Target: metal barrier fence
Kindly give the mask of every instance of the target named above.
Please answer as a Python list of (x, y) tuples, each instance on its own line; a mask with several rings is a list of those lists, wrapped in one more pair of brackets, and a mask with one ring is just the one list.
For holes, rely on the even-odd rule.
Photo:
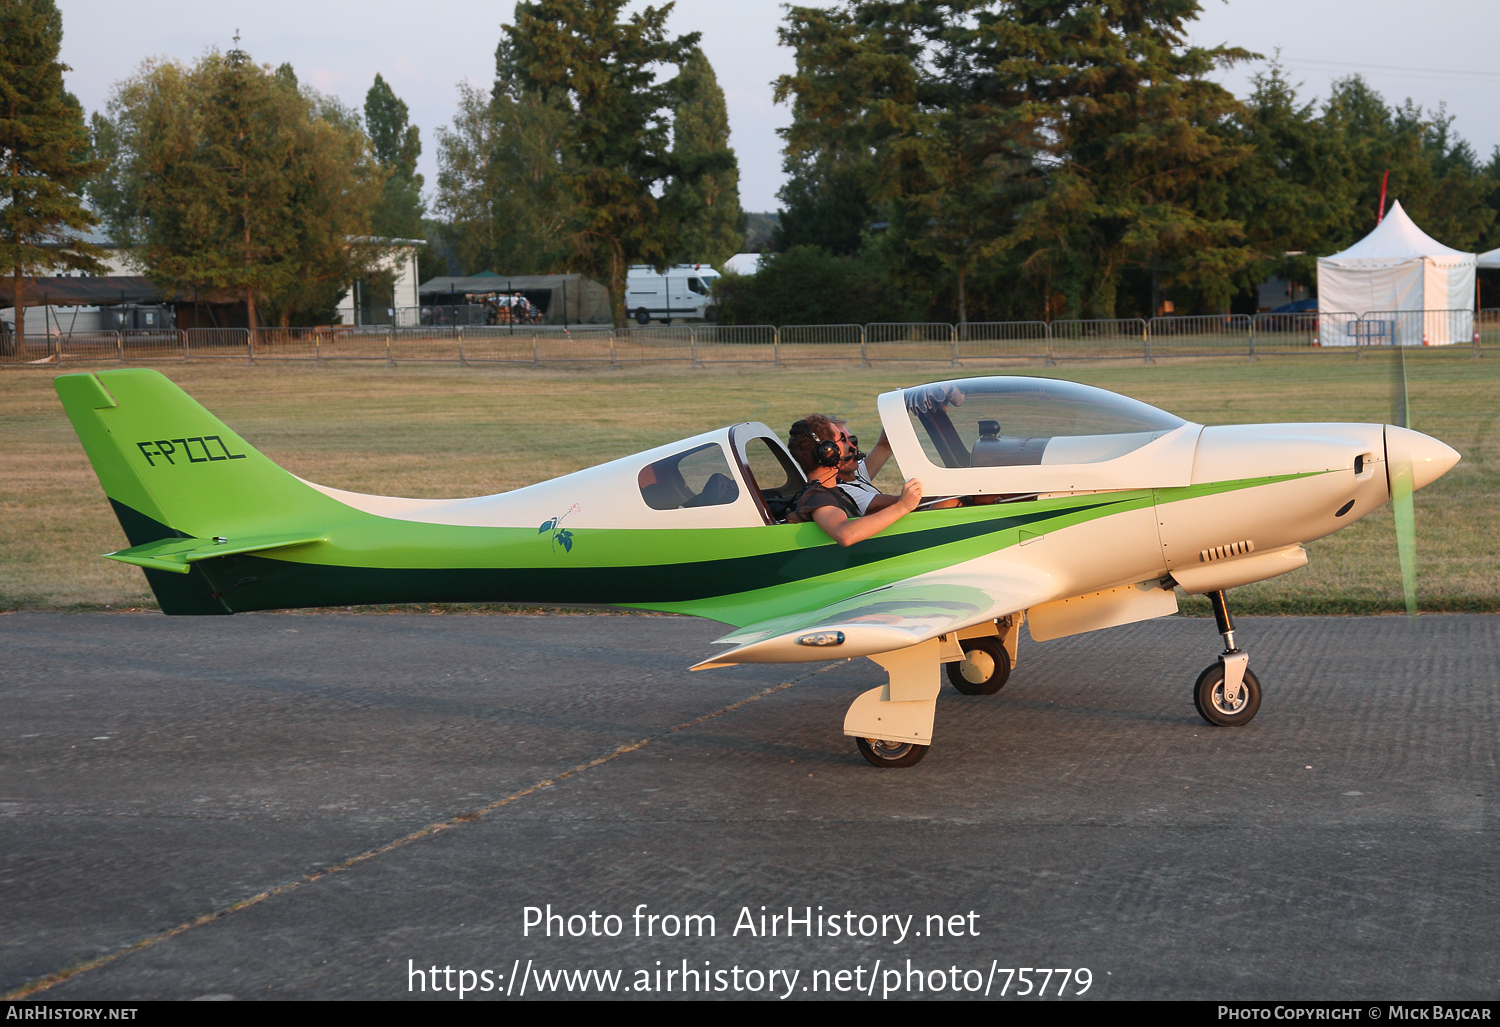
[(1064, 320), (1051, 322), (1049, 329), (1052, 346), (1051, 359), (1082, 359), (1147, 358), (1147, 322), (1139, 318), (1125, 319)]
[(1248, 354), (1253, 327), (1251, 315), (1209, 315), (1202, 316), (1164, 317), (1152, 318), (1146, 325), (1147, 353), (1149, 357), (1224, 355), (1229, 354)]
[(644, 327), (463, 325), (413, 327), (343, 326), (313, 328), (205, 329), (66, 333), (47, 336), (0, 334), (0, 365), (56, 366), (64, 362), (129, 364), (210, 360), (313, 362), (376, 361), (391, 365), (414, 363), (506, 364), (532, 367), (551, 364), (600, 364), (611, 367), (657, 363), (763, 363), (778, 366), (817, 361), (866, 366), (907, 360), (963, 366), (994, 360), (1155, 359), (1195, 356), (1256, 356), (1352, 351), (1356, 357), (1381, 347), (1465, 347), (1475, 355), (1500, 347), (1500, 309), (1440, 310), (1196, 316), (1136, 319), (974, 323), (890, 323), (784, 326), (681, 325)]
[(778, 330), (772, 326), (713, 326), (693, 327), (694, 347), (693, 358), (695, 365), (718, 363), (768, 362), (774, 367), (781, 365), (778, 345)]
[(852, 324), (810, 325), (785, 326), (777, 330), (775, 358), (778, 364), (814, 361), (856, 362), (863, 367), (869, 363), (866, 353), (867, 326)]
[(875, 323), (866, 326), (866, 345), (863, 357), (865, 363), (900, 361), (947, 362), (951, 365), (955, 362), (956, 331), (953, 325), (946, 323)]
[(1500, 308), (1486, 308), (1479, 311), (1476, 316), (1475, 346), (1481, 348), (1500, 348)]
[(628, 327), (615, 332), (613, 363), (618, 366), (639, 363), (687, 360), (690, 364), (695, 360), (693, 330), (689, 326), (658, 326), (654, 327)]
[(995, 322), (967, 323), (957, 327), (954, 348), (954, 362), (988, 359), (1051, 359), (1051, 340), (1049, 323), (1040, 321), (1023, 322)]
[(1361, 316), (1361, 324), (1376, 337), (1365, 341), (1366, 345), (1377, 344), (1376, 340), (1389, 344), (1404, 346), (1445, 346), (1459, 344), (1472, 344), (1474, 336), (1474, 312), (1465, 310), (1424, 310), (1420, 311), (1390, 311), (1370, 312)]

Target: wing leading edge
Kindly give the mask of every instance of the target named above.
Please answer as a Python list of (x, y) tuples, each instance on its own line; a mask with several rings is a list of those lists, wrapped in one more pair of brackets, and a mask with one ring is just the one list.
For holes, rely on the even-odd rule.
[(1018, 565), (997, 576), (991, 567), (983, 574), (945, 571), (864, 593), (819, 609), (764, 621), (744, 627), (717, 640), (736, 647), (691, 667), (694, 671), (747, 663), (805, 662), (867, 656), (906, 648), (956, 630), (1014, 613), (1053, 598), (1054, 585), (1042, 573)]

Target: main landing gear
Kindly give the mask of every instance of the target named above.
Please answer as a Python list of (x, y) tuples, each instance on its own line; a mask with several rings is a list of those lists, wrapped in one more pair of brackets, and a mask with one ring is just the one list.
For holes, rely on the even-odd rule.
[(844, 733), (854, 738), (861, 755), (872, 765), (883, 768), (911, 767), (924, 758), (931, 745), (935, 708), (944, 663), (950, 683), (968, 695), (987, 695), (1000, 691), (1012, 670), (1023, 615), (1018, 614), (951, 632), (904, 649), (869, 656), (888, 673), (888, 683), (859, 695), (845, 716)]
[(945, 663), (946, 674), (951, 684), (961, 692), (971, 695), (989, 695), (998, 692), (1007, 682), (1011, 669), (1010, 656), (999, 638), (992, 636), (978, 637), (962, 641), (963, 660)]
[(862, 756), (874, 766), (888, 768), (899, 768), (910, 767), (921, 761), (930, 749), (930, 745), (890, 741), (876, 738), (856, 737), (856, 744)]
[(1224, 638), (1225, 648), (1217, 663), (1204, 670), (1195, 683), (1193, 696), (1196, 710), (1208, 723), (1218, 726), (1242, 726), (1254, 718), (1261, 704), (1261, 687), (1257, 677), (1248, 667), (1248, 654), (1235, 646), (1233, 625), (1227, 607), (1223, 590), (1209, 593), (1218, 630)]

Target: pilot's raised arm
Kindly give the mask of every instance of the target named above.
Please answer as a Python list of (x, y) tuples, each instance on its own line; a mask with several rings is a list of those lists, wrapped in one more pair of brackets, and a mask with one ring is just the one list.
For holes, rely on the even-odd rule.
[(847, 432), (823, 415), (812, 415), (795, 423), (790, 431), (788, 449), (807, 474), (809, 483), (799, 494), (787, 518), (789, 523), (814, 522), (843, 547), (851, 545), (876, 534), (916, 508), (922, 497), (922, 484), (914, 479), (906, 481), (900, 497), (891, 497), (892, 502), (861, 517), (858, 503), (838, 485), (840, 465), (851, 461), (857, 450), (850, 444)]
[[(893, 453), (887, 435), (883, 429), (875, 446), (869, 454), (859, 452), (857, 438), (848, 433), (846, 421), (836, 418), (829, 418), (850, 452), (846, 453), (839, 467), (837, 488), (855, 500), (861, 515), (878, 512), (896, 503), (900, 497), (882, 493), (873, 483), (873, 479), (881, 470)], [(958, 496), (929, 504), (927, 509), (945, 509), (962, 505)]]

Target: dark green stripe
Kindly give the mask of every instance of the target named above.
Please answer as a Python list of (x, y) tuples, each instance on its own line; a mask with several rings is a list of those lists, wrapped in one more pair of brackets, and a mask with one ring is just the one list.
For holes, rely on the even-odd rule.
[[(355, 567), (290, 562), (251, 555), (230, 556), (194, 564), (195, 574), (177, 577), (182, 587), (156, 582), (163, 574), (147, 574), (165, 613), (210, 613), (222, 603), (237, 612), (283, 608), (420, 602), (645, 604), (676, 603), (731, 595), (805, 580), (899, 558), (938, 547), (1117, 504), (1126, 500), (1112, 500), (1060, 509), (1027, 512), (872, 538), (847, 548), (833, 544), (744, 557), (646, 566), (542, 569), (480, 568), (442, 569)], [(148, 521), (169, 538), (177, 533), (128, 508), (121, 508), (135, 519), (131, 536), (149, 533), (140, 522)]]

